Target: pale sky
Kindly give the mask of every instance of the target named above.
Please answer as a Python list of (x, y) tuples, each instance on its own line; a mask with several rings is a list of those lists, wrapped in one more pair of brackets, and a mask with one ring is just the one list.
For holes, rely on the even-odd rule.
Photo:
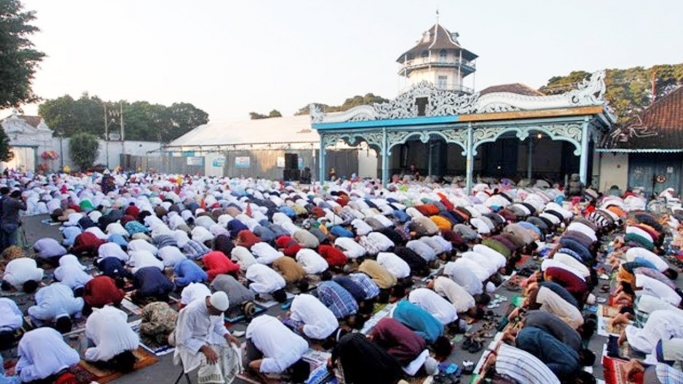
[[(564, 1), (532, 0), (449, 1), (443, 0), (252, 0), (248, 1), (216, 0), (23, 0), (26, 9), (38, 11), (35, 24), (42, 30), (31, 39), (47, 55), (34, 80), (34, 91), (46, 100), (68, 94), (75, 97), (86, 91), (107, 100), (141, 100), (168, 105), (186, 101), (208, 112), (212, 121), (246, 120), (250, 111), (265, 113), (277, 108), (286, 116), (313, 101), (337, 106), (350, 96), (371, 92), (392, 99), (399, 89), (398, 64), (394, 61), (414, 44), (436, 20), (435, 10), (439, 9), (440, 23), (452, 32), (459, 32), (462, 46), (477, 54), (476, 91), (490, 85), (519, 82), (538, 89), (552, 76), (567, 74), (571, 71), (682, 63), (683, 1), (583, 0)], [(37, 114), (37, 106), (25, 106), (26, 114)]]

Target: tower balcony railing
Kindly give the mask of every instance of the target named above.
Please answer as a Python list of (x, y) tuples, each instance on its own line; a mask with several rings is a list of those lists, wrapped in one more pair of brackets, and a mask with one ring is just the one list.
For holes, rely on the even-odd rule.
[(401, 65), (401, 72), (433, 66), (431, 67), (461, 67), (464, 71), (471, 72), (476, 70), (476, 62), (458, 58), (452, 59), (443, 59), (439, 57), (434, 57), (418, 58), (407, 61)]
[[(436, 88), (440, 90), (444, 90), (456, 92), (466, 94), (470, 94), (474, 93), (474, 89), (470, 87), (465, 86), (461, 84), (448, 82), (445, 83), (441, 82), (436, 82), (438, 83), (433, 83)], [(408, 85), (402, 88), (398, 93), (404, 93), (408, 91), (412, 88), (412, 84), (408, 84)]]

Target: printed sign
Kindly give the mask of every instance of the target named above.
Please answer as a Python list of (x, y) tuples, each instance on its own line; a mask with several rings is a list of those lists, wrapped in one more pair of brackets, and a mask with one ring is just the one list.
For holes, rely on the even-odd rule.
[(187, 157), (187, 165), (190, 166), (203, 166), (204, 164), (204, 158), (202, 157)]
[(249, 168), (250, 166), (250, 157), (235, 157), (235, 167), (238, 168)]
[(303, 159), (302, 157), (298, 157), (298, 169), (302, 169), (304, 168), (304, 164)]
[(225, 156), (220, 156), (213, 159), (213, 166), (216, 167), (223, 167), (225, 164), (226, 160)]
[(285, 158), (283, 157), (278, 157), (276, 162), (276, 166), (279, 168), (284, 168), (285, 166)]

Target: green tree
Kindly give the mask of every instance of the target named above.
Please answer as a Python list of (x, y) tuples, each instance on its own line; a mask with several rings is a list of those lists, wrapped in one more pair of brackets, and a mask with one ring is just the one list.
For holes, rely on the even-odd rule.
[[(333, 112), (340, 112), (348, 110), (357, 106), (379, 104), (390, 101), (389, 100), (371, 93), (368, 93), (364, 96), (357, 95), (346, 99), (342, 105), (336, 106), (331, 106), (319, 103), (314, 103), (322, 107), (323, 111), (328, 113)], [(309, 104), (299, 109), (295, 114), (295, 116), (302, 115), (309, 115)]]
[[(683, 84), (683, 63), (674, 65), (658, 65), (651, 68), (635, 67), (624, 69), (607, 69), (605, 79), (606, 91), (604, 96), (621, 121), (628, 119), (649, 106), (655, 100), (664, 96), (670, 91)], [(582, 81), (591, 75), (585, 71), (573, 71), (569, 75), (552, 77), (545, 86), (541, 87), (539, 91), (550, 95), (563, 93), (572, 90)]]
[(251, 112), (249, 113), (251, 121), (252, 120), (254, 120), (265, 119), (269, 117), (266, 115), (255, 112)]
[(105, 102), (96, 96), (90, 96), (85, 92), (80, 98), (76, 100), (67, 95), (56, 99), (48, 100), (39, 106), (39, 113), (56, 133), (64, 137), (70, 137), (78, 133), (87, 132), (101, 138), (105, 138), (105, 107), (107, 111), (106, 119), (109, 133), (120, 133), (121, 129), (120, 111), (123, 110), (124, 135), (126, 140), (155, 141), (170, 142), (200, 125), (208, 123), (208, 114), (202, 110), (189, 103), (175, 103), (168, 107), (143, 101), (130, 102), (126, 101)]
[(32, 92), (31, 83), (34, 77), (37, 65), (44, 58), (45, 54), (34, 49), (32, 44), (28, 37), (38, 31), (38, 28), (29, 23), (35, 19), (35, 13), (31, 11), (23, 11), (23, 6), (19, 0), (0, 0), (0, 109), (15, 107), (19, 107), (20, 104), (34, 102), (40, 99)]
[(99, 144), (98, 139), (96, 136), (89, 133), (82, 132), (72, 136), (69, 144), (70, 156), (73, 162), (78, 166), (80, 170), (84, 170), (92, 166), (98, 155), (99, 151)]
[(281, 117), (282, 117), (282, 115), (278, 110), (274, 109), (269, 113), (268, 118)]
[(14, 154), (11, 150), (9, 138), (5, 132), (4, 129), (0, 129), (0, 161), (4, 161), (6, 162), (12, 160), (14, 156)]

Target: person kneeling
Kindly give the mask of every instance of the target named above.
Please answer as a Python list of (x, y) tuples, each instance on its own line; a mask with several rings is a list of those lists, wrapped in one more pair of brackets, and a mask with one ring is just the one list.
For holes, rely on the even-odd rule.
[(85, 354), (85, 360), (92, 362), (96, 365), (106, 369), (111, 369), (118, 372), (127, 373), (133, 371), (136, 359), (133, 353), (137, 349), (140, 342), (139, 337), (128, 324), (126, 313), (116, 308), (110, 306), (106, 306), (100, 309), (96, 307), (86, 321), (85, 336), (96, 346), (86, 349)]

